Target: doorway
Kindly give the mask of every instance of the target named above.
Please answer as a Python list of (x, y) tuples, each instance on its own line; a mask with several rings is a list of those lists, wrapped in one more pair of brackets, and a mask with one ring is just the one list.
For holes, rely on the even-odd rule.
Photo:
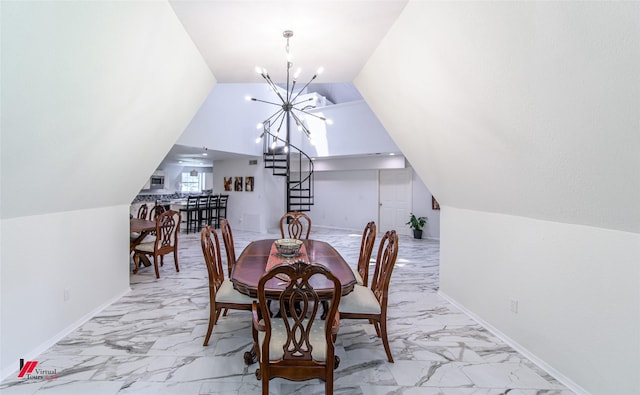
[(412, 169), (407, 168), (403, 169), (379, 170), (379, 217), (378, 232), (385, 232), (394, 228), (398, 234), (406, 235), (410, 235), (410, 229), (406, 223), (408, 221), (412, 205)]

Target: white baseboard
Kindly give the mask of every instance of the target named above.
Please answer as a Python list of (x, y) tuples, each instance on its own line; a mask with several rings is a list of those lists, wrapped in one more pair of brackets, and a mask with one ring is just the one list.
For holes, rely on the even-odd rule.
[(501, 340), (531, 361), (544, 371), (564, 385), (572, 391), (579, 395), (590, 395), (590, 393), (582, 387), (561, 373), (505, 334), (467, 309), (445, 293), (439, 290), (438, 294), (456, 307)]
[[(65, 328), (49, 339), (36, 347), (32, 350), (24, 354), (24, 360), (37, 360), (38, 356), (53, 346), (62, 339), (77, 329), (92, 318), (131, 291), (131, 288), (129, 288), (109, 300), (85, 315)], [(0, 381), (3, 381), (11, 375), (17, 376), (18, 372), (18, 366), (17, 362), (10, 367), (5, 367), (0, 374)]]

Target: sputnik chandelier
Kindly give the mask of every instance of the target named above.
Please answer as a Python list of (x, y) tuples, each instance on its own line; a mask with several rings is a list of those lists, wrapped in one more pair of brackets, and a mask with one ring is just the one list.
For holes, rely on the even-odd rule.
[[(256, 71), (260, 74), (278, 98), (280, 102), (275, 102), (263, 100), (247, 96), (247, 100), (265, 103), (279, 107), (275, 113), (257, 125), (257, 128), (263, 130), (255, 142), (259, 143), (262, 139), (267, 131), (274, 137), (271, 144), (271, 149), (275, 149), (277, 140), (285, 141), (285, 145), (284, 149), (287, 153), (290, 137), (290, 121), (294, 121), (299, 131), (304, 132), (309, 141), (313, 144), (310, 130), (305, 124), (305, 115), (312, 116), (321, 120), (328, 124), (332, 124), (331, 120), (325, 117), (306, 111), (316, 107), (309, 103), (313, 98), (298, 99), (312, 81), (314, 81), (322, 71), (320, 67), (310, 80), (297, 92), (295, 92), (296, 83), (301, 71), (299, 67), (291, 78), (291, 71), (293, 64), (289, 43), (289, 39), (293, 36), (293, 31), (289, 30), (284, 30), (283, 35), (286, 39), (286, 46), (285, 48), (287, 57), (286, 76), (286, 89), (284, 92), (275, 85), (266, 69), (260, 67), (256, 67)], [(284, 123), (286, 126), (286, 135), (285, 139), (280, 139), (279, 134)], [(271, 125), (277, 125), (276, 133), (271, 133)]]

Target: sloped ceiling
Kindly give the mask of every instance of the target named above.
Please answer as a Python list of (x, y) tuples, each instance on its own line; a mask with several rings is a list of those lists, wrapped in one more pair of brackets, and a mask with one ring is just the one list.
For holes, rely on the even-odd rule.
[(441, 205), (640, 233), (640, 133), (638, 129), (638, 115), (640, 111), (640, 3), (584, 2), (410, 2), (355, 81), (357, 87), (397, 144), (438, 199)]
[(215, 79), (167, 2), (57, 2), (2, 2), (2, 74), (1, 217), (8, 218), (101, 207), (129, 204), (187, 125), (215, 83)]

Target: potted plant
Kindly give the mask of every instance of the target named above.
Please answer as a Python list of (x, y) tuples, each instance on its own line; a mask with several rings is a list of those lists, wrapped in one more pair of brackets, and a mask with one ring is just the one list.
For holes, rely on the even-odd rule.
[(412, 213), (411, 212), (410, 220), (406, 224), (410, 226), (411, 229), (413, 229), (414, 238), (417, 239), (421, 239), (422, 237), (423, 228), (427, 221), (427, 217), (416, 217), (416, 215)]

